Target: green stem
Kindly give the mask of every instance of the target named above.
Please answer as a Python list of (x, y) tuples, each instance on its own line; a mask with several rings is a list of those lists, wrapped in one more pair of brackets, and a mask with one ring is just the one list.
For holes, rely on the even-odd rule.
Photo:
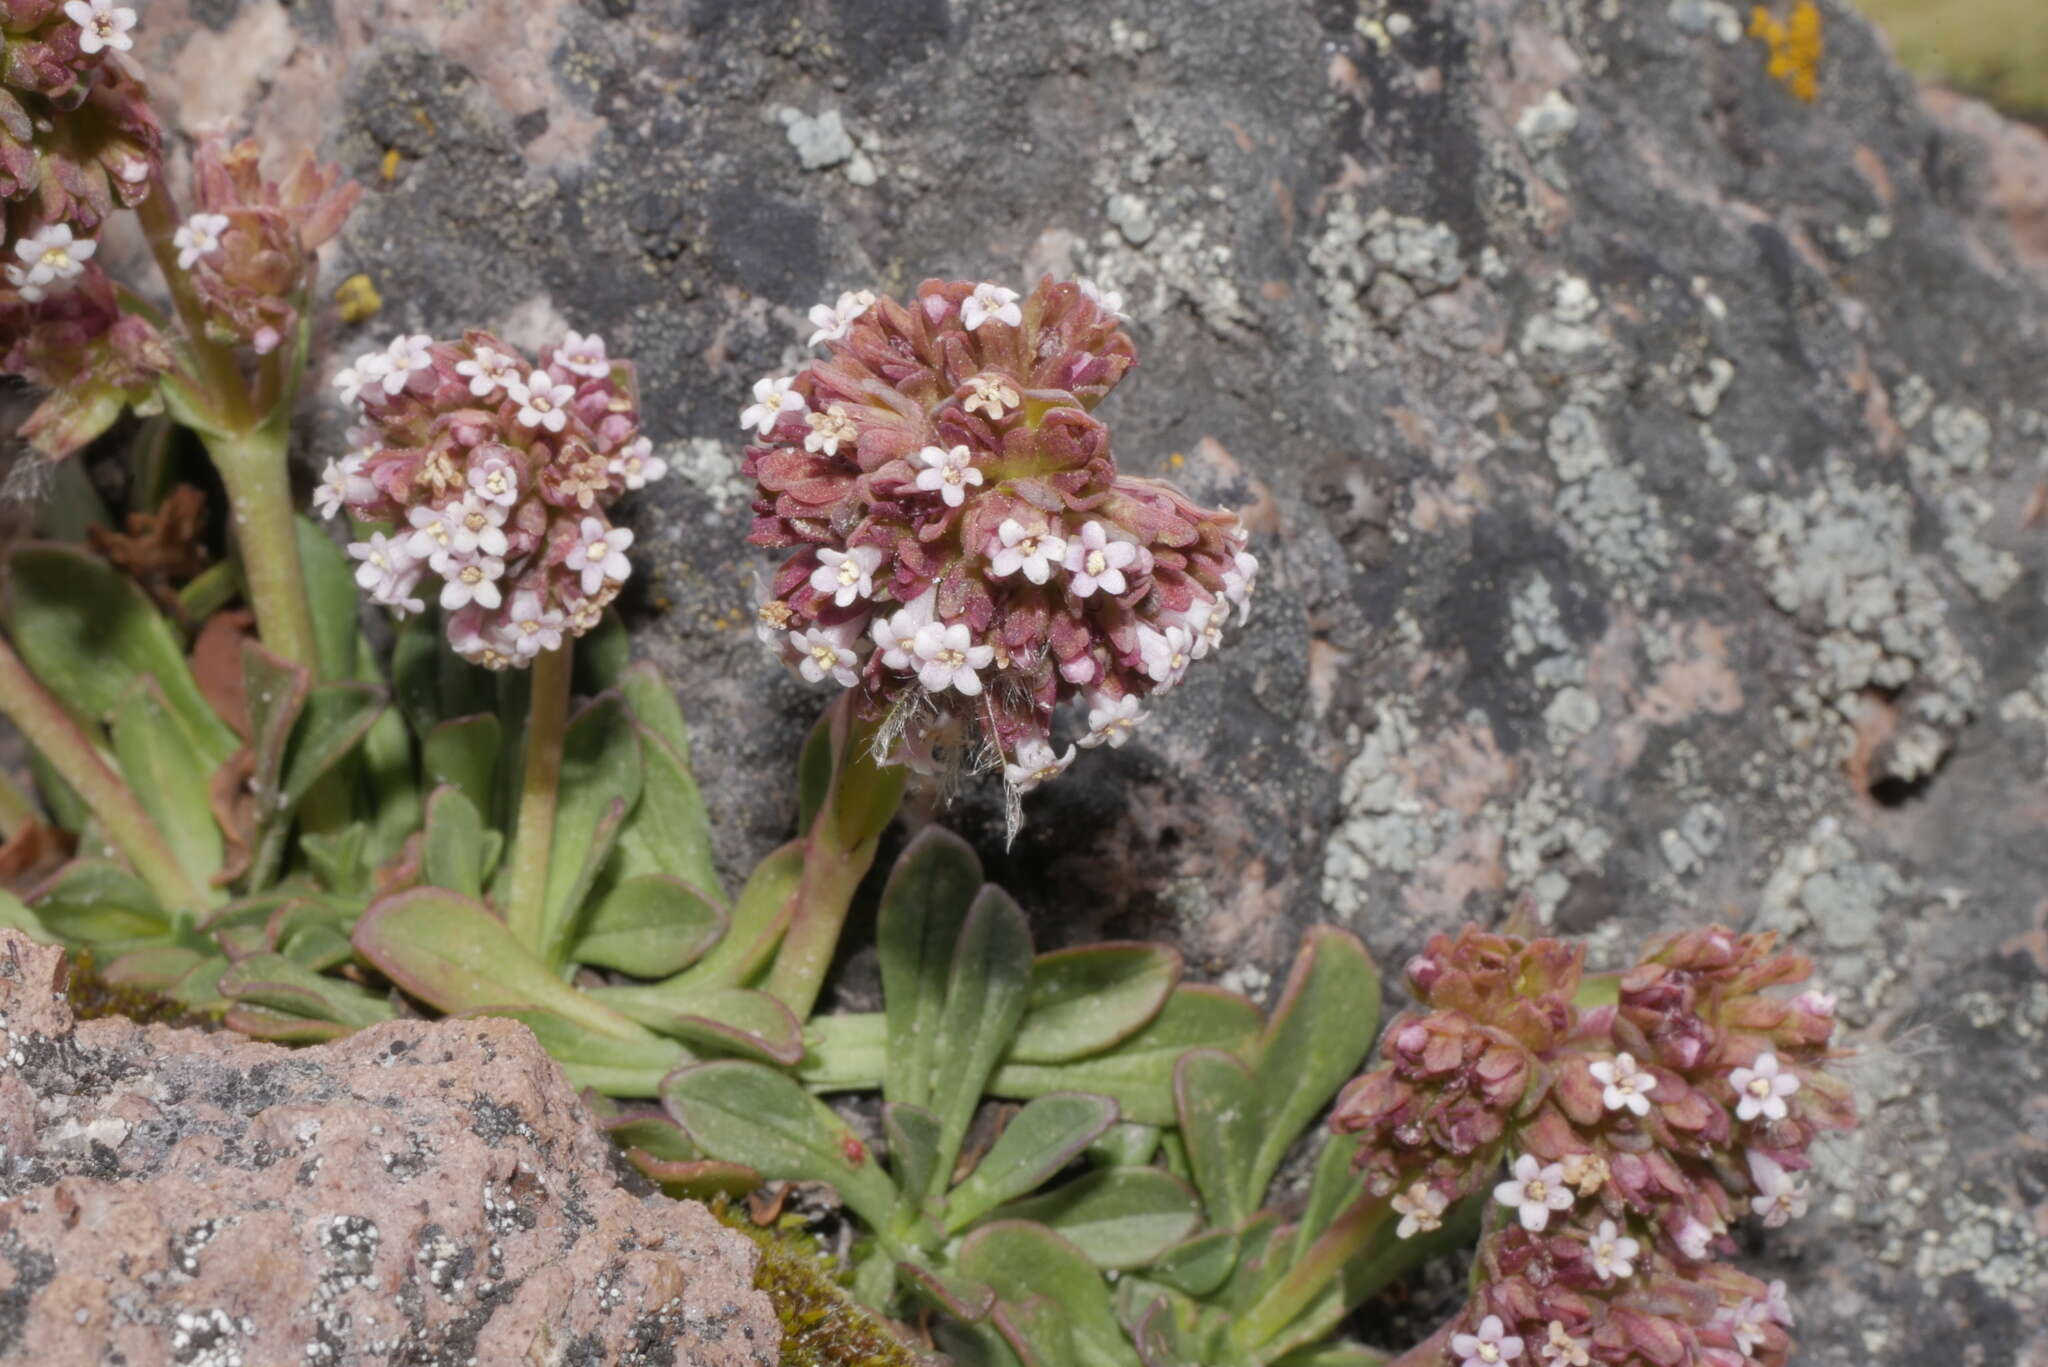
[(10, 839), (17, 833), (40, 819), (40, 811), (28, 794), (4, 771), (0, 771), (0, 838)]
[(1391, 1212), (1391, 1198), (1360, 1198), (1332, 1223), (1293, 1267), (1237, 1320), (1230, 1330), (1232, 1343), (1249, 1354), (1274, 1340), (1337, 1279), (1349, 1262), (1364, 1252)]
[(9, 644), (0, 640), (0, 710), (89, 807), (111, 841), (168, 911), (188, 910), (196, 913), (210, 905), (210, 899), (192, 882), (161, 833), (122, 778), (102, 759), (93, 742), (58, 702), (32, 675)]
[(567, 640), (559, 650), (542, 652), (533, 663), (510, 883), (505, 918), (511, 932), (525, 946), (544, 957), (547, 953), (546, 902), (572, 671), (572, 646)]
[(244, 581), (263, 644), (277, 654), (306, 668), (315, 680), (322, 678), (317, 644), (299, 552), (288, 468), (287, 431), (267, 425), (235, 436), (200, 433), (227, 490)]

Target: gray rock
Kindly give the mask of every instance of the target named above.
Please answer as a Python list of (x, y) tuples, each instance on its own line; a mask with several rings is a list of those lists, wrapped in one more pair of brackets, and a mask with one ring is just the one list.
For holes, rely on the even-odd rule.
[[(1949, 99), (1934, 118), (1868, 26), (1830, 0), (1815, 104), (1782, 89), (1727, 3), (1491, 0), (1437, 6), (1322, 0), (917, 0), (479, 0), (472, 4), (249, 5), (205, 31), (159, 0), (144, 58), (190, 107), (249, 118), (276, 138), (311, 130), (371, 188), (333, 263), (376, 278), (386, 315), (325, 342), (344, 353), (403, 329), (595, 327), (640, 363), (654, 435), (691, 457), (688, 476), (626, 506), (649, 551), (634, 607), (643, 639), (688, 699), (725, 859), (735, 874), (788, 833), (795, 745), (822, 701), (763, 660), (744, 625), (753, 568), (728, 461), (747, 384), (799, 361), (803, 310), (843, 288), (909, 289), (927, 273), (1025, 282), (1040, 267), (1090, 275), (1125, 296), (1143, 364), (1106, 406), (1124, 465), (1247, 509), (1268, 574), (1248, 627), (1123, 751), (1094, 750), (1025, 806), (1029, 824), (1006, 853), (997, 795), (975, 788), (946, 811), (1032, 909), (1047, 944), (1107, 934), (1175, 937), (1199, 973), (1281, 972), (1304, 924), (1341, 917), (1390, 965), (1463, 918), (1493, 919), (1520, 893), (1610, 963), (1646, 936), (1713, 918), (1781, 927), (1839, 989), (1872, 1084), (1872, 1127), (1824, 1174), (1834, 1198), (1760, 1254), (1794, 1288), (1804, 1364), (2000, 1363), (2048, 1355), (2048, 1213), (2037, 1148), (2048, 1014), (2048, 539), (2038, 522), (2048, 437), (2048, 258), (2041, 140)], [(804, 169), (766, 109), (836, 110), (888, 172), (870, 186)]]

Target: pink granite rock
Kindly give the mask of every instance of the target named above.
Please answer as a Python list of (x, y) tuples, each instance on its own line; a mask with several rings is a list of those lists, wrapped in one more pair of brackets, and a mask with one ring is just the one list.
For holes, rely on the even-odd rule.
[(613, 1157), (559, 1069), (522, 1025), (504, 1021), (389, 1022), (334, 1044), (296, 1051), (215, 1034), (108, 1019), (76, 1023), (64, 997), (62, 954), (0, 931), (0, 1337), (0, 1360), (51, 1366), (111, 1363), (229, 1367), (280, 1364), (700, 1364), (707, 1367), (773, 1367), (781, 1335), (767, 1297), (753, 1289), (754, 1248), (695, 1204), (634, 1195), (620, 1186)]

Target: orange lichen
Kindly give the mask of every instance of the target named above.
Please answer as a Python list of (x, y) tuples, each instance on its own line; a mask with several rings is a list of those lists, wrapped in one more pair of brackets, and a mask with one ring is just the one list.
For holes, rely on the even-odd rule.
[(1769, 53), (1767, 72), (1801, 101), (1811, 103), (1817, 96), (1818, 68), (1823, 51), (1820, 11), (1812, 0), (1798, 0), (1787, 20), (1779, 21), (1763, 4), (1754, 7), (1748, 33), (1766, 43)]

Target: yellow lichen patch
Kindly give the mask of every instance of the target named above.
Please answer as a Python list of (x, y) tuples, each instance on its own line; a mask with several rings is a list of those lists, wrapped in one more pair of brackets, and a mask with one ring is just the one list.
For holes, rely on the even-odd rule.
[(380, 174), (383, 180), (387, 182), (395, 180), (401, 163), (401, 154), (397, 148), (388, 148), (382, 157), (380, 167)]
[(340, 318), (347, 323), (358, 323), (376, 315), (382, 308), (381, 296), (368, 274), (358, 273), (347, 278), (337, 287), (332, 296), (337, 305)]
[(1752, 10), (1749, 35), (1764, 41), (1769, 53), (1767, 72), (1801, 101), (1811, 103), (1817, 96), (1818, 67), (1823, 51), (1820, 10), (1811, 0), (1798, 0), (1787, 20), (1780, 21), (1762, 4)]

